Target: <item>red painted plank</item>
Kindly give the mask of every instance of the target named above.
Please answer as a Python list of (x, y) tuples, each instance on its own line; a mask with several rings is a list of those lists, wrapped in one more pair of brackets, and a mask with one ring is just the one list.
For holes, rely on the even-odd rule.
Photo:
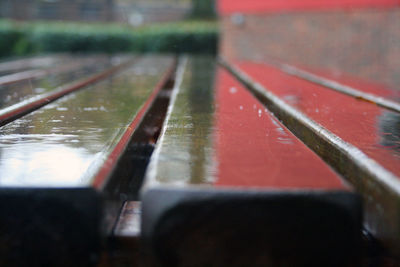
[(333, 9), (363, 8), (380, 7), (388, 8), (391, 7), (399, 6), (400, 2), (397, 0), (327, 0), (323, 1), (317, 0), (267, 0), (250, 0), (242, 1), (222, 0), (218, 0), (218, 7), (219, 11), (223, 16), (237, 12), (246, 13), (256, 13), (279, 12), (285, 11), (308, 10)]
[(283, 66), (293, 67), (296, 69), (310, 73), (319, 77), (322, 79), (326, 79), (334, 81), (341, 84), (345, 86), (349, 86), (357, 90), (367, 93), (373, 94), (377, 96), (382, 97), (399, 102), (400, 96), (400, 91), (394, 88), (391, 88), (384, 84), (382, 84), (372, 80), (367, 80), (336, 70), (327, 69), (319, 68), (318, 69), (306, 66), (294, 64), (278, 63)]
[[(398, 95), (398, 93), (394, 93), (390, 94), (390, 91), (373, 87), (366, 83), (362, 87), (358, 82), (347, 81), (347, 84), (342, 83), (334, 79), (325, 78), (320, 75), (291, 66), (287, 65), (283, 65), (281, 68), (284, 72), (289, 74), (295, 77), (320, 85), (325, 88), (336, 91), (340, 93), (348, 95), (357, 99), (372, 103), (384, 108), (395, 112), (400, 113), (400, 103), (394, 99), (394, 101), (388, 97), (390, 95)], [(356, 89), (357, 86), (353, 86), (347, 85), (350, 83), (356, 85), (361, 86), (362, 90)], [(391, 98), (395, 98), (394, 96)]]
[(239, 63), (240, 68), (257, 81), (288, 103), (333, 133), (362, 150), (367, 155), (398, 176), (400, 175), (400, 137), (398, 133), (397, 126), (399, 119), (399, 114), (385, 109), (364, 101), (360, 101), (354, 98), (292, 76), (284, 73), (276, 68), (267, 65), (247, 62)]
[(215, 146), (218, 165), (218, 172), (216, 186), (263, 187), (277, 189), (297, 189), (301, 188), (316, 189), (342, 189), (346, 188), (337, 174), (332, 171), (324, 162), (289, 131), (253, 96), (235, 79), (223, 69), (219, 69), (217, 78), (216, 91), (216, 110), (215, 117), (216, 125), (215, 136), (216, 142)]

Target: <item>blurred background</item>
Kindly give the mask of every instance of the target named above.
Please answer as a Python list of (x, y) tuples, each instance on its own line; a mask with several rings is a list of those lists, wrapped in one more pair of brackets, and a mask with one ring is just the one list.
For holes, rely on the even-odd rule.
[(0, 0), (0, 57), (11, 57), (52, 52), (159, 52), (220, 53), (231, 59), (258, 61), (279, 61), (319, 69), (335, 76), (348, 75), (396, 88), (400, 81), (400, 2), (396, 0), (328, 0), (324, 1), (308, 0), (287, 1), (283, 0), (251, 0), (245, 1), (223, 0), (52, 0)]
[(1, 0), (0, 14), (2, 17), (20, 20), (56, 20), (79, 21), (96, 21), (119, 22), (131, 24), (137, 26), (144, 23), (169, 21), (178, 20), (184, 18), (190, 9), (191, 5), (191, 0), (165, 0), (161, 1), (153, 0), (80, 0), (39, 0), (35, 1), (29, 0)]

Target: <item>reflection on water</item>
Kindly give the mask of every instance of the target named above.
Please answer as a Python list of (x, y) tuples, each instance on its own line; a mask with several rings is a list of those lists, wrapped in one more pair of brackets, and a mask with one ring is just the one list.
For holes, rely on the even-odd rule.
[(5, 186), (88, 186), (91, 182), (94, 175), (118, 142), (135, 115), (149, 96), (161, 77), (170, 66), (172, 62), (171, 58), (163, 57), (149, 57), (139, 61), (135, 65), (125, 71), (120, 72), (108, 79), (62, 98), (34, 112), (0, 128), (0, 185)]
[[(18, 142), (11, 144), (0, 144), (1, 156), (1, 161), (0, 186), (8, 185), (19, 186), (48, 186), (48, 180), (43, 177), (49, 177), (56, 178), (58, 184), (65, 186), (75, 186), (83, 183), (80, 180), (82, 173), (86, 171), (93, 159), (93, 155), (85, 149), (77, 147), (73, 148), (58, 142), (52, 144), (50, 139), (49, 144), (44, 137), (39, 145), (35, 140), (30, 140), (26, 142)], [(69, 138), (59, 137), (59, 141), (67, 141)]]

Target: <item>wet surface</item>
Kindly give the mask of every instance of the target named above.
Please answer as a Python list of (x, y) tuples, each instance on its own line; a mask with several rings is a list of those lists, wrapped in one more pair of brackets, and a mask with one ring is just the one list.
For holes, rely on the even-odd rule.
[(399, 138), (399, 118), (398, 114), (379, 107), (372, 103), (361, 101), (351, 97), (286, 74), (274, 68), (264, 64), (259, 64), (246, 62), (238, 65), (255, 80), (262, 84), (269, 90), (280, 97), (285, 101), (299, 110), (312, 119), (343, 139), (359, 148), (370, 157), (395, 174), (400, 175)]
[(57, 87), (94, 74), (106, 69), (125, 59), (119, 57), (93, 56), (91, 57), (83, 57), (82, 59), (75, 62), (70, 59), (67, 63), (60, 66), (56, 66), (51, 69), (52, 73), (41, 78), (34, 78), (6, 85), (0, 85), (0, 109), (8, 107), (25, 100), (48, 92)]
[(172, 59), (164, 57), (149, 57), (141, 60), (128, 69), (120, 72), (101, 82), (90, 86), (80, 91), (64, 97), (26, 116), (0, 128), (0, 186), (65, 187), (88, 186), (92, 181), (93, 176), (105, 162), (109, 154), (124, 133), (126, 128), (133, 119), (138, 111), (145, 102), (162, 76), (172, 63)]
[(216, 133), (216, 144), (218, 164), (218, 179), (215, 185), (222, 186), (244, 186), (248, 187), (257, 186), (262, 187), (280, 188), (341, 189), (346, 188), (339, 176), (313, 152), (309, 149), (277, 120), (270, 112), (235, 79), (224, 70), (219, 70), (216, 88), (217, 92)]
[[(342, 189), (346, 188), (339, 176), (333, 171), (316, 155), (303, 144), (280, 123), (239, 83), (230, 75), (221, 69), (215, 69), (217, 75), (214, 83), (213, 75), (215, 64), (214, 59), (192, 58), (187, 63), (180, 88), (172, 102), (173, 108), (167, 120), (167, 126), (158, 144), (158, 148), (150, 166), (149, 184), (158, 184), (180, 186), (192, 184), (212, 185), (226, 187), (249, 187), (278, 188)], [(179, 85), (179, 74), (177, 82)]]
[(367, 93), (373, 94), (376, 96), (385, 98), (400, 103), (400, 92), (398, 88), (394, 88), (377, 82), (370, 79), (371, 80), (357, 78), (340, 71), (336, 70), (335, 71), (327, 69), (319, 68), (321, 69), (315, 69), (304, 66), (300, 66), (294, 65), (295, 68), (305, 71), (318, 76), (323, 79), (334, 81), (342, 85), (351, 87), (362, 92)]
[[(179, 67), (175, 86), (180, 86), (178, 91), (174, 90), (170, 106), (173, 102), (173, 108), (168, 118), (167, 126), (163, 135), (159, 140), (162, 144), (157, 152), (158, 160), (154, 160), (156, 176), (146, 180), (151, 183), (162, 183), (179, 186), (189, 184), (210, 184), (214, 183), (215, 168), (213, 154), (213, 115), (214, 111), (213, 98), (213, 82), (216, 63), (214, 59), (205, 57), (201, 58), (198, 57), (191, 60), (182, 60)], [(174, 92), (178, 92), (175, 97)]]
[(0, 76), (6, 75), (31, 69), (35, 69), (48, 68), (56, 65), (61, 63), (65, 60), (69, 60), (67, 56), (63, 54), (55, 54), (57, 55), (39, 56), (35, 57), (18, 59), (5, 61), (0, 62)]

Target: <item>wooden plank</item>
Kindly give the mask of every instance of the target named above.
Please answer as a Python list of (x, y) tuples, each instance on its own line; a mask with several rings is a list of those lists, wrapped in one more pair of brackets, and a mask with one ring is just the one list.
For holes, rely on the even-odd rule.
[(122, 208), (122, 210), (114, 231), (114, 234), (120, 238), (122, 237), (127, 238), (139, 238), (140, 234), (140, 202), (136, 201), (127, 201)]
[[(33, 88), (34, 83), (28, 82), (28, 86), (24, 87), (23, 83), (18, 83), (0, 88), (1, 95), (5, 94), (6, 95), (3, 99), (0, 108), (0, 126), (1, 126), (22, 116), (65, 95), (80, 89), (89, 84), (96, 82), (121, 69), (127, 66), (133, 62), (132, 58), (128, 57), (121, 60), (117, 60), (117, 64), (103, 71), (95, 73), (98, 68), (94, 68), (90, 70), (78, 69), (76, 73), (68, 75), (64, 78), (72, 78), (76, 75), (78, 77), (86, 72), (94, 72), (93, 75), (84, 76), (77, 80), (66, 84), (55, 87), (51, 85), (44, 85), (41, 83), (46, 82), (46, 79), (39, 79), (37, 82), (43, 86), (39, 88)], [(61, 82), (62, 78), (55, 83)], [(107, 67), (108, 63), (103, 66)], [(53, 77), (49, 77), (50, 80)]]
[(140, 239), (140, 217), (141, 215), (140, 202), (136, 201), (126, 201), (124, 204), (112, 235), (108, 239), (108, 246), (104, 251), (101, 260), (97, 266), (101, 267), (124, 266), (153, 266), (150, 264), (143, 262), (143, 258)]
[(127, 56), (125, 57), (120, 57), (96, 56), (86, 58), (61, 66), (62, 68), (56, 68), (54, 70), (44, 77), (35, 78), (21, 81), (5, 85), (0, 85), (0, 109), (5, 108), (34, 96), (45, 93), (57, 87), (83, 78), (119, 64), (122, 61), (127, 61), (132, 58)]
[[(5, 126), (0, 129), (1, 139), (0, 186), (53, 186), (60, 187), (71, 186), (75, 187), (96, 184), (99, 188), (104, 183), (95, 179), (93, 175), (103, 164), (124, 135), (125, 131), (134, 130), (134, 127), (128, 127), (131, 122), (140, 112), (144, 104), (154, 92), (152, 90), (172, 63), (170, 58), (145, 58), (127, 70), (81, 91), (72, 94)], [(73, 150), (71, 155), (66, 151), (66, 161), (71, 160), (76, 166), (66, 165), (62, 159), (58, 165), (46, 164), (46, 160), (52, 160), (51, 157), (36, 158), (36, 153), (44, 152), (52, 154), (53, 148), (55, 152), (60, 149)], [(85, 174), (85, 170), (92, 164), (97, 167), (90, 172)], [(25, 169), (20, 166), (31, 166), (29, 173), (25, 173)], [(8, 164), (9, 159), (15, 163), (19, 160), (20, 164)], [(59, 170), (65, 168), (64, 172)], [(83, 147), (85, 151), (80, 151)]]
[[(75, 92), (0, 128), (0, 199), (6, 201), (7, 206), (3, 205), (0, 210), (4, 214), (9, 213), (17, 207), (24, 207), (26, 214), (36, 214), (33, 218), (27, 217), (23, 214), (16, 214), (5, 219), (2, 224), (8, 235), (0, 234), (0, 242), (7, 241), (9, 233), (14, 234), (18, 242), (12, 246), (0, 250), (2, 254), (7, 255), (14, 249), (19, 256), (17, 263), (23, 265), (38, 258), (40, 262), (48, 262), (52, 265), (70, 266), (76, 260), (82, 265), (97, 259), (87, 254), (95, 252), (100, 243), (99, 236), (112, 226), (114, 216), (120, 209), (120, 196), (114, 180), (124, 178), (112, 176), (116, 166), (129, 143), (143, 117), (153, 102), (157, 94), (165, 84), (174, 68), (173, 57), (145, 57), (129, 68), (112, 76), (101, 82), (87, 86), (84, 91)], [(20, 229), (13, 228), (12, 221), (17, 219), (23, 222), (34, 220), (42, 222), (43, 227), (36, 226), (31, 236), (21, 236)], [(35, 256), (29, 251), (24, 251), (24, 245), (19, 241), (25, 239), (29, 242), (37, 242), (36, 237), (43, 234), (43, 245)], [(63, 243), (66, 249), (55, 253), (46, 253), (52, 243), (56, 249)], [(107, 200), (104, 204), (105, 214), (100, 218), (101, 201)], [(81, 263), (77, 253), (83, 253), (85, 257)], [(11, 257), (5, 256), (5, 262), (9, 262)], [(70, 218), (76, 218), (72, 227)], [(40, 203), (39, 207), (30, 203)]]
[[(177, 71), (176, 82), (164, 127), (148, 168), (142, 193), (142, 235), (148, 248), (159, 263), (168, 266), (220, 266), (224, 265), (243, 266), (250, 259), (264, 266), (277, 266), (283, 263), (301, 265), (331, 263), (333, 258), (339, 265), (348, 261), (357, 249), (360, 218), (360, 209), (358, 199), (336, 173), (292, 134), (239, 83), (222, 69), (218, 69), (214, 91), (213, 81), (215, 60), (208, 58), (195, 58), (187, 60), (182, 59)], [(260, 255), (259, 251), (264, 251), (265, 255)], [(317, 221), (315, 215), (321, 219)]]
[(0, 74), (1, 76), (30, 69), (45, 68), (51, 67), (58, 63), (60, 63), (67, 58), (65, 54), (57, 54), (59, 55), (38, 56), (27, 58), (18, 59), (5, 61), (0, 63)]
[(225, 62), (224, 65), (256, 95), (261, 99), (270, 110), (293, 132), (311, 148), (347, 178), (354, 186), (357, 191), (363, 194), (365, 207), (365, 226), (390, 249), (395, 253), (399, 253), (400, 243), (399, 215), (400, 183), (398, 176), (400, 173), (398, 152), (395, 143), (396, 131), (393, 124), (398, 116), (397, 112), (392, 112), (368, 102), (362, 101), (303, 80), (293, 77), (265, 64), (245, 63), (239, 65), (241, 70)]
[(353, 97), (357, 99), (372, 103), (392, 111), (400, 113), (400, 103), (381, 96), (386, 91), (380, 90), (375, 93), (370, 92), (366, 91), (370, 88), (364, 88), (364, 90), (360, 90), (348, 85), (346, 85), (335, 80), (322, 77), (322, 76), (314, 74), (305, 70), (300, 69), (293, 66), (287, 65), (282, 65), (282, 70), (287, 73), (297, 77), (317, 84), (322, 86)]
[[(51, 67), (38, 69), (28, 70), (7, 75), (0, 77), (0, 86), (5, 86), (18, 83), (16, 86), (20, 86), (25, 82), (29, 83), (33, 83), (37, 80), (44, 77), (49, 78), (53, 75), (70, 72), (79, 68), (85, 65), (87, 66), (94, 65), (100, 66), (108, 64), (103, 60), (107, 60), (106, 56), (82, 56), (78, 58), (71, 56), (70, 58), (66, 58), (63, 62), (60, 62), (56, 65)], [(108, 60), (116, 62), (118, 61), (118, 57), (115, 57), (113, 61), (110, 57)]]

